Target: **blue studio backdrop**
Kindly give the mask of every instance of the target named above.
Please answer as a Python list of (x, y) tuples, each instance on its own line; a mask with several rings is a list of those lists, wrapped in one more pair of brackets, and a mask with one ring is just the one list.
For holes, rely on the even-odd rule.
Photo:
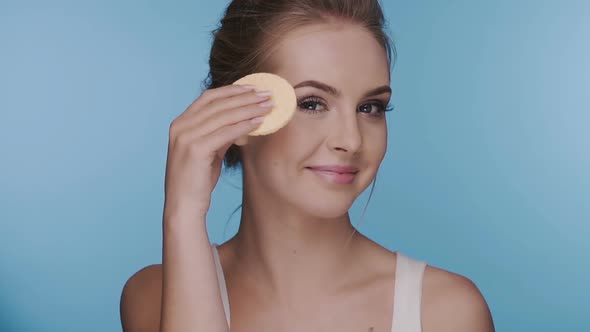
[[(490, 305), (497, 331), (588, 331), (590, 224), (590, 55), (590, 1), (541, 1), (509, 0), (492, 1), (382, 0), (399, 56), (392, 73), (394, 111), (389, 114), (389, 149), (364, 220), (359, 226), (362, 232), (387, 247), (469, 277), (477, 284)], [(161, 260), (161, 222), (164, 175), (169, 124), (200, 94), (200, 83), (206, 75), (211, 31), (216, 25), (228, 1), (0, 1), (0, 331), (120, 331), (119, 300), (124, 282), (138, 269)], [(223, 242), (236, 232), (239, 214), (229, 215), (240, 204), (239, 175), (224, 175), (215, 191), (209, 219), (211, 241)], [(351, 215), (356, 225), (369, 194), (367, 190), (354, 205)]]

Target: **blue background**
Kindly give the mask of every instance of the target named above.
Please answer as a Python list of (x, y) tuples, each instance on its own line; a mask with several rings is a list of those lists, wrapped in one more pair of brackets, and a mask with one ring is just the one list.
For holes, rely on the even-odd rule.
[[(490, 306), (498, 331), (588, 331), (590, 221), (590, 102), (590, 1), (429, 1), (383, 1), (399, 56), (392, 75), (396, 110), (389, 114), (390, 146), (374, 194), (360, 230), (383, 245), (469, 277), (479, 286)], [(200, 82), (206, 76), (210, 37), (227, 1), (168, 1), (103, 1), (1, 2), (0, 7), (0, 270), (0, 331), (119, 331), (119, 296), (126, 279), (143, 266), (161, 261), (161, 220), (168, 126), (200, 93)], [(228, 219), (239, 203), (239, 176), (224, 176), (214, 193), (209, 226), (212, 241), (223, 242), (236, 231), (239, 213)], [(357, 224), (368, 195), (365, 191), (350, 213)]]

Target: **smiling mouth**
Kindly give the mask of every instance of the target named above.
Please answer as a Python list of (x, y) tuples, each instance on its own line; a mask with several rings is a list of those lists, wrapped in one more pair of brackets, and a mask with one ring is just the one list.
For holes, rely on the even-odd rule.
[(317, 169), (309, 167), (305, 167), (312, 172), (320, 178), (325, 181), (332, 184), (338, 184), (342, 185), (347, 184), (351, 184), (356, 177), (358, 171), (348, 172), (338, 172), (326, 170)]

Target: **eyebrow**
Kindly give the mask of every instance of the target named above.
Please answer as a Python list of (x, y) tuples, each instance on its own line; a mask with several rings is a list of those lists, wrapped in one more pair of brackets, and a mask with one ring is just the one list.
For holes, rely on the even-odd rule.
[[(327, 93), (336, 97), (341, 96), (341, 91), (327, 84), (314, 80), (309, 80), (300, 83), (294, 86), (294, 89), (305, 87), (313, 87), (321, 90), (327, 92)], [(379, 95), (385, 93), (390, 93), (390, 95), (392, 91), (390, 86), (385, 85), (380, 87), (370, 90), (364, 94), (363, 98), (371, 96)]]

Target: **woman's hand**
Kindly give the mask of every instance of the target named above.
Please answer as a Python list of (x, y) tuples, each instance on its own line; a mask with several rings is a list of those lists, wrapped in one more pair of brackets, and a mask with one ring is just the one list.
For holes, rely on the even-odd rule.
[(164, 217), (182, 212), (193, 214), (201, 217), (206, 215), (210, 205), (211, 194), (218, 181), (224, 156), (229, 147), (240, 137), (246, 135), (260, 125), (263, 116), (269, 113), (272, 106), (266, 103), (270, 97), (270, 92), (266, 91), (256, 92), (253, 85), (228, 85), (219, 88), (207, 90), (188, 107), (183, 113), (173, 120), (170, 126), (168, 151), (165, 180), (165, 198)]

